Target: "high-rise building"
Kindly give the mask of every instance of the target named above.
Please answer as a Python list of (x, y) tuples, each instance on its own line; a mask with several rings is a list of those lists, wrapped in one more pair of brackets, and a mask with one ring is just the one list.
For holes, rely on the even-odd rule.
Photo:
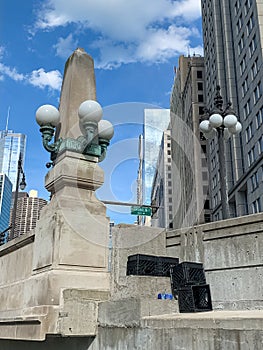
[(190, 226), (196, 224), (210, 221), (210, 200), (208, 188), (208, 174), (206, 156), (206, 141), (200, 137), (199, 125), (200, 119), (204, 112), (205, 100), (204, 71), (204, 58), (197, 56), (190, 57), (179, 56), (178, 68), (175, 71), (175, 77), (174, 84), (171, 96), (171, 138), (172, 152), (173, 212), (173, 227), (177, 228)]
[(170, 130), (165, 130), (163, 134), (161, 145), (159, 150), (159, 154), (157, 162), (156, 170), (153, 182), (151, 196), (151, 201), (152, 205), (158, 207), (153, 209), (153, 213), (151, 221), (151, 226), (156, 227), (173, 228), (173, 220), (172, 197), (173, 199), (172, 190), (172, 182), (171, 159), (171, 134)]
[(12, 186), (11, 182), (8, 177), (4, 174), (0, 172), (0, 232), (2, 232), (9, 227), (9, 220), (11, 203), (12, 191)]
[(168, 127), (170, 120), (170, 109), (145, 109), (144, 112), (143, 140), (143, 204), (151, 205), (151, 193), (152, 185), (156, 169), (156, 166), (163, 133)]
[[(233, 136), (227, 141), (225, 158), (226, 162), (228, 195), (231, 216), (234, 217), (263, 211), (263, 188), (262, 184), (263, 170), (263, 102), (262, 94), (263, 90), (263, 60), (262, 56), (263, 44), (263, 2), (258, 0), (202, 0), (202, 14), (205, 60), (206, 96), (208, 109), (212, 108), (217, 85), (221, 86), (221, 94), (225, 103), (231, 100), (234, 111), (242, 125), (242, 131), (239, 135)], [(217, 139), (213, 138), (209, 143), (210, 187), (211, 191), (213, 220), (218, 220), (222, 218), (222, 214), (220, 190), (218, 153), (219, 151)]]
[[(33, 190), (29, 192), (29, 195), (18, 198), (17, 205), (15, 224), (14, 233), (14, 237), (17, 237), (28, 232), (36, 227), (37, 220), (39, 219), (41, 209), (47, 204), (47, 201), (44, 199), (36, 197), (38, 196), (38, 192)], [(11, 214), (11, 221), (12, 219), (12, 212)]]
[(18, 133), (15, 133), (11, 130), (0, 131), (0, 172), (6, 174), (10, 180), (13, 186), (13, 192), (16, 187), (17, 174), (18, 168), (18, 163), (20, 152), (22, 159), (22, 167), (24, 161), (25, 155), (26, 139), (26, 135)]

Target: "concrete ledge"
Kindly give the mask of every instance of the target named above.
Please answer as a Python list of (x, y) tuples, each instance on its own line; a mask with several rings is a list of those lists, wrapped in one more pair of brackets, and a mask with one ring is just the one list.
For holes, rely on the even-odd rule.
[(263, 327), (263, 311), (259, 310), (249, 310), (245, 311), (216, 311), (196, 313), (184, 313), (168, 315), (144, 317), (141, 322), (141, 326), (147, 328), (184, 328), (199, 329), (203, 328), (208, 329), (214, 329), (247, 330), (258, 330), (262, 331)]
[(48, 335), (69, 336), (73, 337), (80, 336), (96, 336), (98, 329), (98, 306), (100, 301), (109, 299), (109, 291), (104, 291), (73, 289), (63, 289), (59, 299), (59, 305), (47, 305), (15, 310), (7, 310), (0, 313), (0, 339), (26, 340), (35, 341), (44, 341)]
[(29, 340), (32, 341), (43, 341), (50, 329), (54, 328), (55, 321), (58, 317), (58, 307), (51, 307), (45, 306), (43, 307), (35, 307), (27, 309), (19, 310), (6, 311), (0, 313), (0, 338), (3, 339)]
[(134, 327), (139, 326), (141, 321), (142, 317), (154, 315), (159, 315), (173, 313), (178, 312), (178, 302), (175, 300), (141, 299), (137, 298), (131, 298), (129, 299), (124, 299), (116, 301), (109, 301), (101, 303), (99, 305), (98, 321), (100, 326), (109, 327)]

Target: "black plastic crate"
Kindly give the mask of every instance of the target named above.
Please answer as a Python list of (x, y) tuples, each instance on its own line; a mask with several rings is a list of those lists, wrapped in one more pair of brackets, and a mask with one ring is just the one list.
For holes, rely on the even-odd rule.
[(179, 263), (179, 258), (160, 256), (159, 256), (157, 260), (158, 266), (158, 275), (161, 276), (169, 277), (171, 268), (178, 265)]
[(190, 285), (206, 284), (205, 272), (204, 271), (203, 265), (202, 263), (192, 262), (182, 262), (175, 266), (172, 266), (170, 270), (171, 286), (173, 291), (176, 293), (176, 290), (183, 286)]
[(208, 284), (206, 285), (192, 285), (181, 287), (178, 291), (178, 301), (179, 311), (182, 313), (193, 312), (197, 312), (212, 311), (212, 303), (211, 299), (210, 288)]
[(127, 268), (127, 275), (143, 275), (158, 276), (162, 276), (169, 277), (171, 268), (179, 263), (179, 259), (177, 258), (162, 256), (156, 256), (140, 254), (136, 254), (128, 257)]
[(159, 257), (148, 255), (141, 254), (137, 254), (128, 257), (127, 268), (127, 275), (148, 275), (155, 276), (157, 272), (157, 258)]

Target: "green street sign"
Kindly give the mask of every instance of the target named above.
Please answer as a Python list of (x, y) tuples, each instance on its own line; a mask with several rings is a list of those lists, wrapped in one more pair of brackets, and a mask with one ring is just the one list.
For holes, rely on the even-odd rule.
[(137, 206), (132, 206), (131, 209), (131, 215), (147, 216), (151, 216), (152, 214), (152, 209), (151, 207)]

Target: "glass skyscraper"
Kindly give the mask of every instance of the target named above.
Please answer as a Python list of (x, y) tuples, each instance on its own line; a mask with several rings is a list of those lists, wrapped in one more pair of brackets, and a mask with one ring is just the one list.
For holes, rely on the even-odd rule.
[(144, 204), (151, 205), (151, 193), (153, 181), (156, 170), (157, 162), (162, 139), (163, 133), (168, 127), (170, 120), (170, 109), (144, 109), (144, 117), (143, 140), (143, 181), (143, 192), (144, 198), (143, 200)]
[(15, 133), (11, 130), (0, 131), (0, 173), (6, 174), (10, 180), (13, 186), (13, 191), (15, 190), (17, 177), (17, 170), (19, 155), (21, 152), (22, 160), (22, 165), (23, 167), (25, 153), (26, 141), (26, 135), (18, 133)]
[(11, 206), (12, 189), (12, 185), (10, 181), (6, 175), (2, 173), (0, 173), (0, 233), (9, 227), (10, 208)]

